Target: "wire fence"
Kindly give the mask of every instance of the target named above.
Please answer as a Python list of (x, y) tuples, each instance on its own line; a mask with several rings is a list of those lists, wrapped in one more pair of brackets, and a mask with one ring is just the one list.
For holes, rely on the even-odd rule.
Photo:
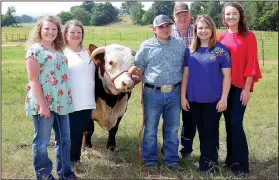
[[(98, 32), (92, 29), (88, 29), (84, 31), (86, 35), (83, 40), (87, 40), (104, 41), (105, 46), (107, 43), (107, 41), (124, 41), (137, 42), (141, 42), (153, 36), (153, 32), (133, 32), (129, 33), (125, 32), (111, 32), (112, 30), (110, 31)], [(258, 41), (258, 51), (259, 59), (263, 60), (263, 65), (265, 58), (275, 51), (278, 50), (278, 36), (276, 36), (274, 32), (255, 32), (256, 37)], [(22, 42), (26, 41), (30, 34), (26, 33), (5, 33), (3, 34), (2, 35), (2, 41), (9, 42)]]

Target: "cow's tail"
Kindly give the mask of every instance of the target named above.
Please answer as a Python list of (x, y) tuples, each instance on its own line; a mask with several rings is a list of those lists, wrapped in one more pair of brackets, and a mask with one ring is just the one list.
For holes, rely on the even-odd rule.
[(138, 135), (138, 164), (140, 168), (142, 165), (142, 135), (144, 127), (144, 111), (143, 96), (143, 82), (141, 82), (141, 97), (142, 113), (142, 125), (140, 131)]

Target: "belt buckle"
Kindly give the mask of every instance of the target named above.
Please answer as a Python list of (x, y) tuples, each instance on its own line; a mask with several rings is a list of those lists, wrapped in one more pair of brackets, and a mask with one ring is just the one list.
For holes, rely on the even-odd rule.
[(165, 85), (161, 86), (161, 92), (164, 93), (168, 93), (172, 91), (173, 87), (172, 85)]

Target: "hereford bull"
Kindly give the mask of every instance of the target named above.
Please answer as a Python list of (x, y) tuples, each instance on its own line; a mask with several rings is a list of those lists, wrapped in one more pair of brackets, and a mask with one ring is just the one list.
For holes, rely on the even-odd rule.
[(96, 67), (95, 78), (95, 89), (96, 109), (92, 111), (92, 120), (89, 125), (87, 129), (84, 133), (83, 142), (83, 150), (86, 147), (92, 147), (91, 138), (94, 132), (94, 121), (97, 121), (101, 127), (109, 132), (106, 148), (114, 152), (116, 145), (115, 138), (118, 128), (120, 122), (127, 108), (128, 101), (131, 95), (131, 91), (136, 83), (140, 82), (140, 78), (135, 76), (131, 76), (132, 63), (135, 52), (128, 47), (122, 46), (116, 44), (112, 44), (104, 47), (100, 47), (95, 49), (91, 54), (91, 60), (95, 63)]

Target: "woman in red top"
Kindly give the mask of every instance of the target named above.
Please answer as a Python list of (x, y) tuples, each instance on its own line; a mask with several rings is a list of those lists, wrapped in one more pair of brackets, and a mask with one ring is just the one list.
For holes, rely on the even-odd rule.
[(254, 87), (254, 83), (258, 81), (262, 76), (260, 70), (258, 61), (257, 44), (256, 38), (253, 32), (248, 30), (248, 27), (244, 15), (244, 11), (240, 4), (235, 2), (229, 2), (224, 4), (222, 12), (222, 17), (223, 23), (228, 29), (224, 32), (220, 34), (219, 41), (225, 45), (226, 45), (229, 50), (231, 57), (231, 73), (232, 71), (231, 79), (232, 83), (228, 99), (228, 106), (224, 114), (226, 126), (227, 138), (227, 156), (225, 162), (226, 166), (231, 168), (233, 173), (236, 174), (249, 173), (248, 147), (245, 133), (243, 127), (243, 120), (246, 106), (250, 98), (250, 92), (252, 92)]

